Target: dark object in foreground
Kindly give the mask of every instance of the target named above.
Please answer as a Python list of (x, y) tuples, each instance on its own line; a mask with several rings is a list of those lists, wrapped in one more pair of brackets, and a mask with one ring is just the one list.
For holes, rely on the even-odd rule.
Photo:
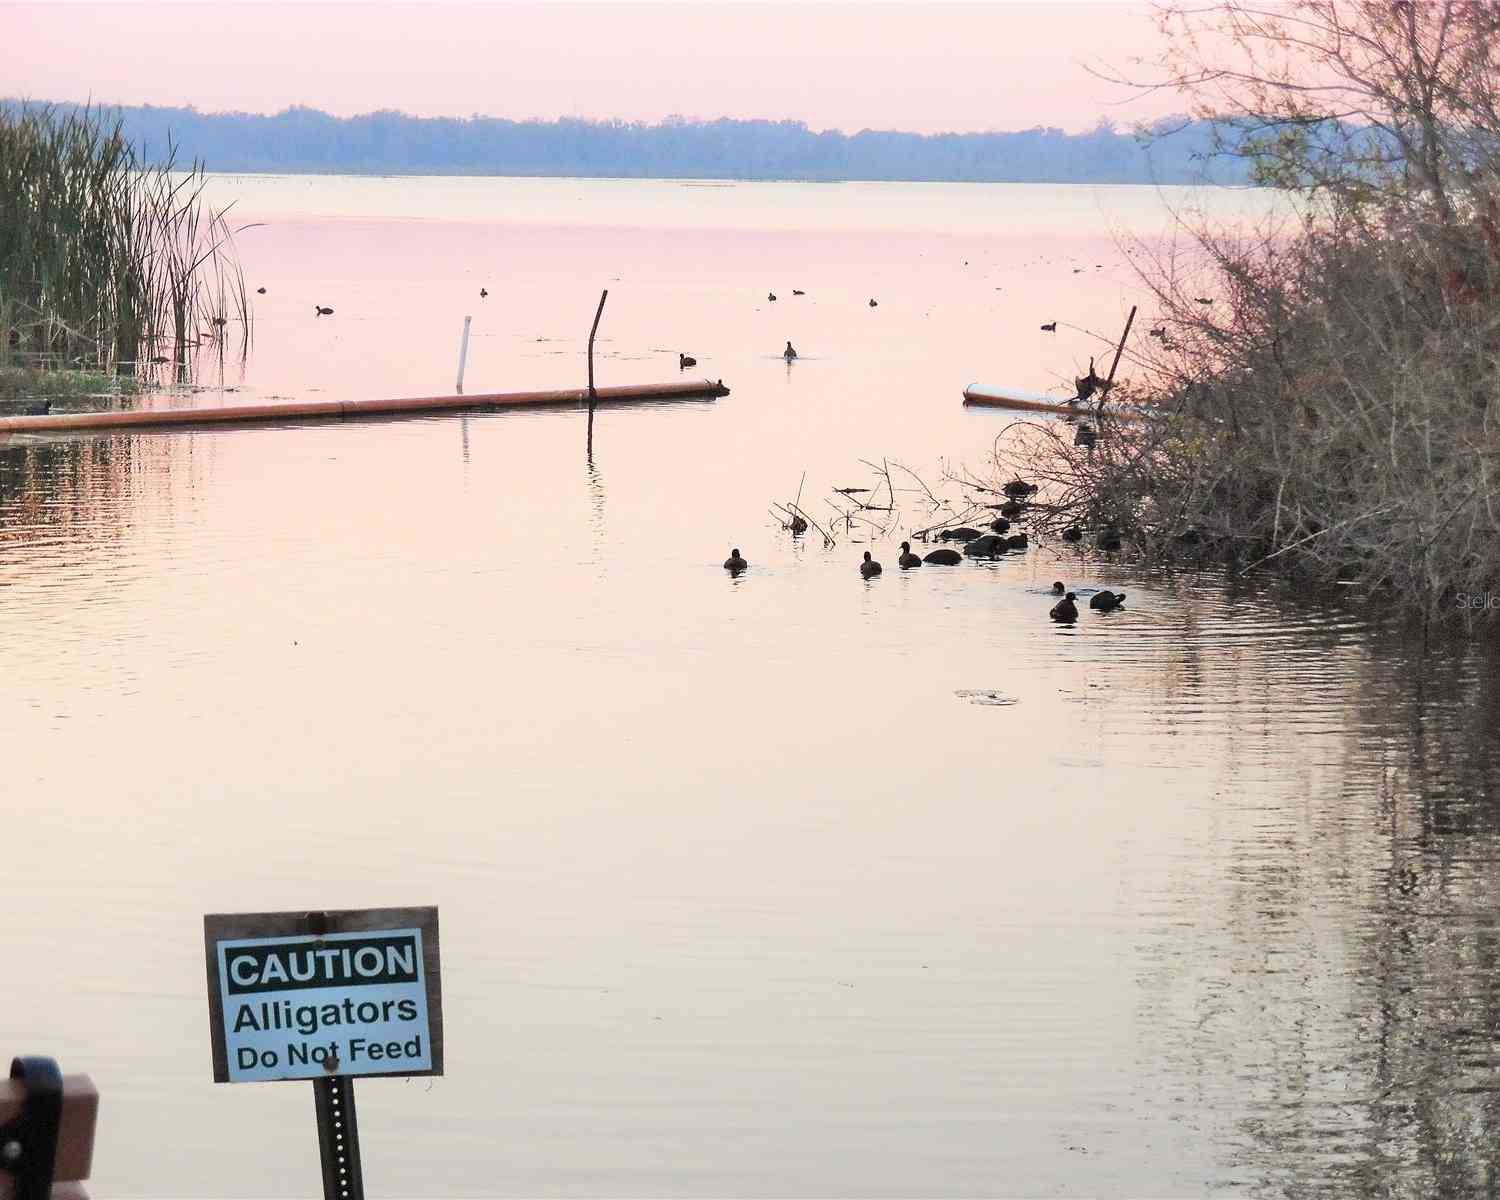
[(55, 1059), (27, 1055), (12, 1060), (9, 1079), (0, 1083), (0, 1198), (7, 1200), (86, 1200), (86, 1192), (79, 1183), (90, 1175), (98, 1107), (98, 1093), (89, 1077), (81, 1075), (62, 1076)]
[(733, 573), (737, 573), (744, 570), (748, 567), (748, 562), (742, 557), (739, 548), (733, 548), (730, 557), (726, 559), (723, 565), (725, 569)]
[(962, 556), (956, 551), (950, 548), (938, 548), (925, 555), (923, 561), (928, 564), (939, 565), (959, 565), (962, 561)]
[(1070, 623), (1076, 621), (1078, 612), (1075, 602), (1075, 593), (1070, 592), (1050, 610), (1049, 615), (1055, 622)]
[(1089, 604), (1090, 609), (1106, 612), (1112, 611), (1122, 605), (1126, 598), (1124, 593), (1115, 593), (1108, 590), (1102, 590), (1091, 597)]

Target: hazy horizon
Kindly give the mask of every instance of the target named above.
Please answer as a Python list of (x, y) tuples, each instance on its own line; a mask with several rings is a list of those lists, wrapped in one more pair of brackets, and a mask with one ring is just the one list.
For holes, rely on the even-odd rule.
[(419, 117), (571, 118), (657, 123), (671, 118), (797, 120), (816, 130), (946, 133), (1000, 132), (1050, 126), (1076, 134), (1108, 118), (1123, 126), (1182, 110), (1175, 94), (1137, 95), (1090, 72), (1107, 66), (1091, 47), (1107, 46), (1109, 71), (1153, 56), (1160, 42), (1147, 5), (1134, 0), (862, 5), (751, 0), (714, 4), (608, 2), (427, 4), (146, 3), (77, 2), (0, 4), (0, 16), (21, 35), (5, 39), (0, 55), (9, 94), (40, 100), (193, 108), (206, 113), (274, 114), (301, 105), (343, 117), (391, 109)]

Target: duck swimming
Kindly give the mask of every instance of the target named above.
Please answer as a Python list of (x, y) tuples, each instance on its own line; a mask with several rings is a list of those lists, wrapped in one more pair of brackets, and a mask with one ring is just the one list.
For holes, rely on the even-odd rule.
[(685, 354), (679, 353), (679, 369), (682, 370), (697, 365), (697, 360), (694, 358)]
[(1112, 552), (1119, 551), (1122, 546), (1122, 539), (1117, 529), (1111, 527), (1100, 533), (1097, 543), (1099, 549), (1106, 552)]
[(1012, 499), (1023, 499), (1036, 493), (1039, 489), (1038, 485), (1018, 478), (1007, 483), (1001, 489), (1004, 494)]
[(882, 572), (881, 564), (873, 559), (870, 551), (864, 551), (863, 560), (859, 568), (862, 576), (867, 579), (877, 576)]
[(1077, 620), (1078, 612), (1075, 602), (1075, 593), (1068, 592), (1061, 601), (1054, 605), (1049, 614), (1054, 621), (1069, 623)]
[(1071, 525), (1062, 530), (1061, 537), (1063, 541), (1071, 543), (1076, 543), (1082, 540), (1082, 530), (1076, 525)]
[(333, 308), (317, 305), (315, 305), (315, 312), (317, 316), (329, 315), (333, 315), (334, 312)]
[(968, 527), (959, 527), (943, 530), (939, 535), (940, 539), (945, 541), (956, 540), (970, 541), (981, 536), (981, 531)]
[(748, 567), (748, 562), (742, 557), (739, 548), (734, 548), (731, 553), (730, 557), (726, 559), (723, 565), (725, 569), (735, 573), (742, 571)]
[(926, 555), (923, 560), (926, 563), (936, 565), (959, 565), (962, 561), (962, 557), (957, 551), (946, 547), (933, 550)]
[(798, 355), (791, 342), (789, 340), (783, 353), (784, 359), (788, 362), (796, 360)]
[(1125, 593), (1114, 593), (1108, 590), (1102, 590), (1090, 598), (1089, 608), (1099, 611), (1110, 612), (1124, 604), (1125, 598)]
[(902, 552), (898, 560), (899, 569), (905, 570), (922, 566), (922, 559), (911, 551), (909, 542), (904, 541), (900, 544)]
[(1065, 594), (1066, 590), (1064, 584), (1058, 580), (1052, 585), (1051, 594), (1060, 596)]

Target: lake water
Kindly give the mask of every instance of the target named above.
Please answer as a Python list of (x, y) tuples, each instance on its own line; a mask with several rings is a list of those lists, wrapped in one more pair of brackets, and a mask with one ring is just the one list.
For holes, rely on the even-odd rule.
[[(437, 903), (443, 928), (446, 1077), (358, 1084), (367, 1189), (376, 1196), (1488, 1196), (1500, 1175), (1500, 663), (1479, 649), (1413, 647), (1351, 607), (1299, 608), (1283, 596), (1038, 546), (998, 563), (895, 571), (900, 534), (936, 519), (914, 479), (895, 470), (897, 511), (823, 541), (789, 536), (769, 509), (794, 497), (832, 522), (834, 487), (873, 485), (870, 462), (899, 461), (956, 504), (1012, 418), (960, 406), (969, 381), (1055, 390), (1115, 338), (1132, 301), (1149, 307), (1115, 240), (1160, 235), (1172, 205), (1252, 212), (1259, 198), (1121, 187), (262, 178), (215, 180), (215, 195), (239, 197), (240, 250), (257, 297), (251, 359), (192, 404), (449, 393), (464, 315), (474, 316), (469, 392), (582, 385), (587, 332), (601, 288), (600, 383), (677, 379), (679, 351), (733, 390), (721, 401), (600, 411), (590, 454), (581, 412), (451, 416), (0, 443), (0, 708), (8, 910), (0, 1050), (49, 1054), (93, 1076), (104, 1094), (94, 1184), (99, 1196), (314, 1196), (320, 1189), (309, 1087), (211, 1083), (201, 914)], [(1059, 629), (1046, 618), (1050, 581), (1128, 591), (1126, 610)], [(753, 564), (734, 580), (719, 565), (734, 546)], [(855, 567), (868, 548), (887, 571), (866, 583)]]

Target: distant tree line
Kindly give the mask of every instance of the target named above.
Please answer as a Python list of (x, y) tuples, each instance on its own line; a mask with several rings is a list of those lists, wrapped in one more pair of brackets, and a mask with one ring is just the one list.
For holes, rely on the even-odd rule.
[[(1250, 176), (1242, 161), (1214, 157), (1213, 130), (1208, 122), (1175, 120), (1124, 132), (1106, 120), (1080, 135), (1042, 126), (1013, 132), (925, 135), (899, 131), (815, 132), (799, 121), (669, 119), (657, 124), (608, 120), (513, 120), (492, 117), (422, 118), (387, 110), (342, 119), (301, 105), (273, 115), (200, 112), (193, 108), (134, 106), (107, 109), (120, 118), (125, 135), (147, 162), (165, 162), (174, 147), (179, 160), (200, 160), (214, 172), (437, 174), (751, 179), (1091, 183), (1244, 183)], [(20, 101), (4, 100), (0, 107), (16, 107)], [(56, 104), (64, 112), (79, 106)]]

